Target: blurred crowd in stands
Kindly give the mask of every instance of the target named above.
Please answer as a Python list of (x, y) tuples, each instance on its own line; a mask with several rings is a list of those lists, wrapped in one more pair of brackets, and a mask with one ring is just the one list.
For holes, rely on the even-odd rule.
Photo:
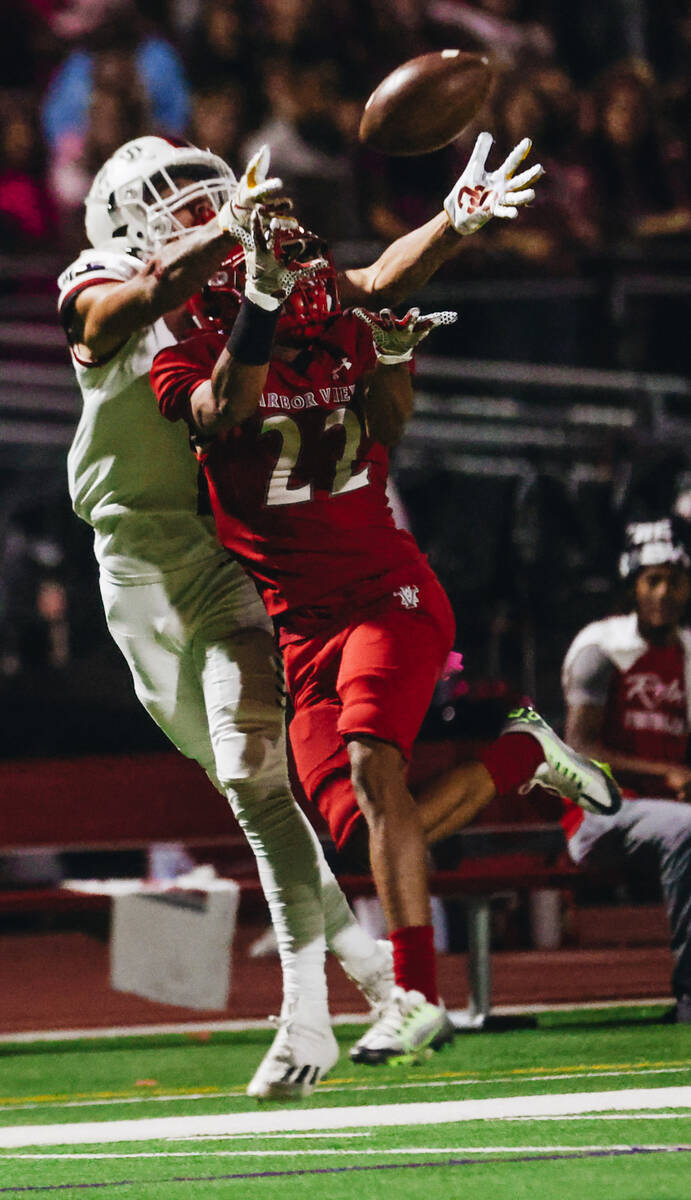
[[(224, 156), (239, 173), (251, 151), (265, 141), (272, 147), (272, 165), (294, 191), (300, 216), (331, 239), (395, 237), (437, 211), (480, 128), (493, 131), (500, 156), (528, 132), (548, 173), (534, 207), (514, 225), (496, 224), (471, 248), (483, 271), (573, 273), (594, 257), (632, 243), (691, 236), (691, 169), (687, 144), (691, 120), (691, 7), (686, 0), (588, 0), (566, 6), (555, 0), (328, 0), (106, 0), (15, 0), (4, 10), (0, 51), (0, 252), (64, 246), (67, 253), (83, 244), (81, 203), (96, 169), (124, 140), (151, 131), (185, 137)], [(411, 56), (450, 45), (489, 53), (496, 67), (493, 91), (473, 126), (446, 150), (421, 158), (385, 158), (358, 145), (357, 128), (365, 98), (389, 70)]]

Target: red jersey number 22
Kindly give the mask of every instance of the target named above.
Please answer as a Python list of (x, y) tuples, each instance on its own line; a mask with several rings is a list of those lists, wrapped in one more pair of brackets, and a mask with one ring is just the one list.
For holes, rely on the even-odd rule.
[[(279, 431), (282, 439), (281, 452), (270, 476), (265, 501), (266, 506), (274, 506), (309, 502), (313, 498), (314, 486), (312, 481), (298, 487), (289, 488), (290, 479), (298, 460), (302, 446), (300, 427), (296, 419), (284, 414), (267, 417), (262, 424), (259, 436), (269, 432)], [(339, 457), (330, 491), (331, 496), (341, 495), (369, 485), (369, 466), (353, 473), (362, 436), (362, 430), (359, 420), (353, 411), (347, 408), (338, 408), (329, 413), (324, 423), (323, 435), (340, 426), (346, 431), (343, 448)]]

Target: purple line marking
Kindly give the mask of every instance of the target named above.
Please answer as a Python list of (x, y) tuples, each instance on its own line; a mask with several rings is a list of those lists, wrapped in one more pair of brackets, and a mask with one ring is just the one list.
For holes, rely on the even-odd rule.
[(71, 1188), (84, 1190), (111, 1187), (136, 1186), (147, 1183), (207, 1182), (340, 1174), (373, 1171), (388, 1171), (440, 1167), (473, 1166), (573, 1160), (691, 1152), (691, 1147), (685, 1145), (660, 1148), (646, 1147), (635, 1147), (546, 1154), (536, 1154), (490, 1158), (454, 1158), (404, 1163), (358, 1164), (339, 1167), (309, 1168), (290, 1170), (196, 1176), (172, 1177), (142, 1180), (123, 1180), (107, 1182), (50, 1184), (46, 1185), (22, 1185), (18, 1187), (0, 1187), (0, 1194), (20, 1194), (57, 1191)]

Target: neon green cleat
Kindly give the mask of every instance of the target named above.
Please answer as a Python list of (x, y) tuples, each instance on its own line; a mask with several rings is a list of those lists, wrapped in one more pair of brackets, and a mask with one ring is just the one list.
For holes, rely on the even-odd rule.
[(408, 991), (394, 986), (387, 1001), (379, 1010), (378, 1020), (350, 1050), (351, 1061), (371, 1064), (405, 1062), (415, 1062), (453, 1040), (455, 1029), (443, 1004), (434, 1005), (427, 1001), (423, 994), (414, 990)]
[(612, 776), (609, 766), (583, 756), (565, 744), (537, 712), (528, 706), (510, 711), (501, 734), (527, 733), (536, 738), (544, 753), (545, 761), (539, 765), (532, 778), (519, 788), (523, 794), (536, 785), (569, 798), (585, 810), (599, 815), (613, 815), (620, 809), (622, 800), (620, 791)]

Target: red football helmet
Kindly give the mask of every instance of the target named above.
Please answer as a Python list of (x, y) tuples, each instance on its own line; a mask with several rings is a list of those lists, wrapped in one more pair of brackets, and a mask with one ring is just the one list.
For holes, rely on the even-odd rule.
[[(280, 230), (275, 234), (275, 249), (277, 257), (283, 255), (287, 265), (303, 268), (318, 259), (325, 259), (327, 265), (317, 268), (314, 273), (298, 281), (283, 304), (277, 327), (278, 337), (287, 341), (302, 341), (318, 336), (326, 320), (341, 311), (335, 270), (326, 244), (315, 235), (301, 227), (296, 229)], [(245, 263), (243, 247), (238, 244), (201, 291), (188, 302), (187, 307), (199, 328), (229, 333), (237, 315), (245, 288)]]

